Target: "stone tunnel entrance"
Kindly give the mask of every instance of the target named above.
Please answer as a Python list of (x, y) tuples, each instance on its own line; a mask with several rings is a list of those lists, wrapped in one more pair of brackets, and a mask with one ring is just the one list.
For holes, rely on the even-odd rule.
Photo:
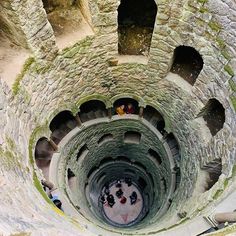
[(118, 9), (118, 39), (119, 37), (118, 48), (119, 54), (138, 55), (142, 55), (147, 56), (149, 52), (154, 25), (157, 12), (157, 6), (153, 0), (122, 0), (120, 5)]
[(186, 46), (180, 46), (175, 49), (174, 54), (174, 59), (173, 64), (171, 70), (171, 72), (175, 73), (179, 75), (186, 80), (189, 84), (194, 85), (198, 76), (201, 71), (203, 67), (203, 60), (201, 56), (194, 48)]

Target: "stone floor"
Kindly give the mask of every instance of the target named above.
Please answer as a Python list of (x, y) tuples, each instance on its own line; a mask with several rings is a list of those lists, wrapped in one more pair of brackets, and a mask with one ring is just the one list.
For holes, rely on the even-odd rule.
[[(108, 205), (107, 200), (103, 205), (103, 209), (105, 214), (108, 219), (116, 224), (125, 225), (129, 224), (136, 220), (140, 214), (142, 210), (143, 206), (143, 199), (139, 191), (135, 185), (128, 186), (125, 182), (122, 181), (121, 184), (122, 184), (121, 188), (123, 192), (123, 199), (126, 198), (126, 202), (122, 202), (122, 198), (118, 198), (116, 195), (116, 191), (120, 189), (116, 187), (116, 183), (110, 186), (109, 191), (110, 189), (110, 194), (114, 195), (115, 204), (111, 207)], [(130, 196), (134, 190), (137, 194), (137, 201), (133, 204), (131, 204)]]

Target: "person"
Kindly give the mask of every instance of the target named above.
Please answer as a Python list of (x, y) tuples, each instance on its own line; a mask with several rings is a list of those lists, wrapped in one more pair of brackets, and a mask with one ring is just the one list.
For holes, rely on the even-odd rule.
[(127, 200), (125, 196), (122, 196), (121, 200), (120, 201), (121, 204), (125, 204)]
[(134, 191), (133, 191), (130, 197), (130, 199), (131, 205), (135, 204), (137, 200), (137, 193)]
[(104, 193), (107, 195), (111, 194), (110, 193), (109, 185), (105, 185), (105, 188)]
[(100, 198), (101, 203), (104, 204), (105, 204), (106, 200), (105, 201), (105, 196), (103, 194)]
[[(53, 183), (47, 180), (41, 180), (41, 184), (43, 185), (44, 192), (45, 191), (50, 199), (59, 209), (63, 211), (62, 208), (62, 204), (57, 195), (52, 195), (52, 192), (57, 189), (55, 188)], [(48, 188), (49, 190), (46, 189)]]
[(59, 196), (53, 195), (55, 196), (52, 196), (51, 200), (55, 205), (56, 207), (63, 211), (62, 206), (62, 204), (58, 197)]
[(126, 112), (126, 114), (134, 114), (135, 112), (134, 106), (130, 103), (129, 102), (125, 110)]
[(119, 115), (123, 115), (126, 114), (125, 109), (124, 111), (125, 107), (124, 105), (120, 105), (122, 106), (118, 106), (116, 109), (116, 113)]
[(57, 189), (55, 188), (53, 183), (47, 180), (41, 180), (41, 184), (43, 185), (44, 192), (45, 191), (50, 199), (52, 198), (51, 192)]
[(125, 181), (125, 182), (128, 186), (129, 188), (132, 184), (132, 182), (131, 178), (127, 178), (126, 176)]
[(107, 201), (109, 206), (112, 208), (115, 203), (114, 196), (111, 194), (110, 193), (107, 197)]
[(119, 198), (121, 198), (123, 194), (123, 193), (122, 189), (120, 189), (116, 191), (116, 196)]
[(117, 188), (121, 188), (122, 186), (121, 182), (122, 181), (118, 180), (116, 186)]

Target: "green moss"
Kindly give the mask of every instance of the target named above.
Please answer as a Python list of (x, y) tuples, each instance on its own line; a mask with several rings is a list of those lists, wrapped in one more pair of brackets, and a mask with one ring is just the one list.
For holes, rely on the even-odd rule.
[(231, 58), (227, 51), (226, 50), (222, 50), (221, 53), (225, 59), (230, 60)]
[(229, 85), (232, 91), (235, 92), (236, 92), (236, 84), (231, 78), (229, 81)]
[(229, 183), (229, 179), (227, 179), (229, 178), (225, 179), (224, 184), (224, 189), (226, 189)]
[(38, 63), (35, 63), (32, 67), (32, 71), (36, 72), (38, 74), (43, 74), (49, 71), (51, 67), (51, 65), (49, 62), (47, 65), (43, 65)]
[[(236, 97), (234, 96), (230, 96), (230, 99), (232, 104), (235, 111), (236, 113)], [(235, 169), (235, 173), (236, 175), (236, 171)]]
[(22, 232), (20, 233), (10, 234), (10, 236), (29, 236), (32, 234), (27, 232)]
[(212, 21), (211, 20), (208, 24), (210, 28), (214, 31), (218, 31), (217, 32), (221, 30), (221, 26), (216, 22)]
[(10, 151), (8, 150), (4, 152), (4, 156), (6, 156), (9, 160), (13, 160), (14, 158), (14, 154)]
[(41, 184), (37, 177), (36, 173), (34, 171), (33, 175), (33, 178), (34, 184), (37, 189), (46, 201), (50, 204), (54, 206), (52, 202), (48, 197), (46, 193), (43, 189)]
[(16, 147), (15, 142), (8, 136), (6, 136), (6, 141), (10, 150), (14, 150)]
[(20, 89), (20, 83), (24, 76), (27, 71), (31, 65), (31, 64), (35, 62), (34, 58), (30, 57), (31, 58), (28, 58), (24, 64), (22, 69), (20, 73), (19, 75), (18, 73), (18, 75), (14, 83), (13, 82), (12, 90), (14, 95), (17, 95)]
[(87, 36), (86, 38), (77, 43), (72, 47), (70, 47), (63, 49), (62, 54), (65, 58), (70, 58), (74, 57), (75, 54), (80, 53), (84, 53), (86, 52), (86, 48), (90, 46), (91, 46), (94, 37), (92, 36)]
[(216, 40), (216, 41), (218, 45), (221, 49), (225, 48), (226, 44), (225, 43), (221, 38), (217, 37)]
[(204, 4), (208, 2), (208, 0), (197, 0), (198, 2)]
[(213, 197), (214, 200), (218, 199), (221, 195), (223, 192), (223, 190), (219, 189), (221, 190), (217, 190)]
[(236, 176), (236, 165), (234, 165), (232, 171), (232, 177)]
[(199, 11), (201, 12), (199, 13), (207, 13), (208, 11), (208, 9), (204, 7), (201, 7)]
[(224, 68), (224, 69), (229, 75), (233, 77), (234, 76), (234, 72), (232, 68), (231, 68), (229, 64), (227, 64)]

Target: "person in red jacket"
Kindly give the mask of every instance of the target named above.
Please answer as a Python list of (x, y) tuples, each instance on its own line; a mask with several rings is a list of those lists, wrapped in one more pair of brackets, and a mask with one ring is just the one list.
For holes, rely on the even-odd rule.
[(134, 106), (130, 103), (129, 102), (125, 110), (126, 112), (126, 114), (134, 114), (135, 112)]

